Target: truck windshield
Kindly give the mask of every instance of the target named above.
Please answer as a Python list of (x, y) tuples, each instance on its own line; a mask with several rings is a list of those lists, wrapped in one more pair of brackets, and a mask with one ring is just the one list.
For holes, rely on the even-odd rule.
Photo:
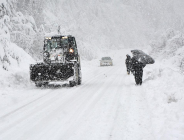
[(69, 46), (68, 45), (68, 40), (66, 39), (55, 38), (51, 39), (46, 39), (44, 43), (45, 45), (45, 51), (48, 51), (49, 52), (53, 49), (57, 49), (65, 47)]

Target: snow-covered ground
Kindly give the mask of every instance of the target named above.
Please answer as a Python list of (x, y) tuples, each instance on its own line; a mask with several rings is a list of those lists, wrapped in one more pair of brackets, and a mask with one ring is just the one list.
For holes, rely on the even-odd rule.
[[(91, 0), (87, 1), (83, 0), (62, 0), (56, 1), (44, 0), (31, 0), (27, 1), (23, 0), (0, 0), (0, 111), (0, 140), (111, 140), (184, 140), (184, 79), (183, 75), (184, 67), (184, 55), (183, 0), (170, 0), (162, 2), (159, 0), (140, 1), (132, 0)], [(32, 58), (40, 59), (42, 55), (43, 38), (46, 33), (55, 32), (60, 29), (61, 34), (70, 34), (75, 36), (82, 61), (82, 68), (83, 80), (82, 85), (71, 88), (59, 85), (50, 85), (46, 88), (36, 88), (29, 80), (29, 63), (36, 63)], [(144, 68), (143, 85), (136, 87), (133, 75), (126, 75), (125, 59), (125, 55), (130, 52), (129, 48), (141, 49), (150, 44), (144, 51), (152, 56), (157, 58), (156, 63), (152, 65), (148, 65)], [(109, 56), (113, 58), (114, 66), (110, 67), (99, 67), (99, 59), (103, 56)]]
[(156, 63), (152, 65), (147, 65), (144, 70), (143, 82), (143, 86), (135, 86), (135, 83), (133, 75), (126, 75), (125, 56), (131, 50), (117, 50), (119, 51), (106, 52), (107, 55), (112, 57), (115, 65), (111, 67), (99, 67), (99, 59), (88, 61), (82, 61), (82, 66), (83, 80), (82, 85), (72, 88), (60, 86), (56, 88), (52, 87), (44, 88), (37, 88), (32, 84), (28, 82), (28, 71), (24, 71), (26, 75), (18, 83), (14, 83), (10, 86), (0, 87), (0, 140), (85, 140), (184, 140), (184, 97), (183, 93), (184, 89), (183, 85), (184, 81), (183, 75), (180, 74), (179, 71), (173, 70), (172, 67), (164, 66), (162, 62), (156, 60)]

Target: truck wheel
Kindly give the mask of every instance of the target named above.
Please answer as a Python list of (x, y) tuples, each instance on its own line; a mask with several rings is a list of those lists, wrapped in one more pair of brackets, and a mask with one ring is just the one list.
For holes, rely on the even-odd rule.
[(74, 66), (74, 81), (75, 85), (76, 85), (80, 84), (78, 83), (79, 81), (79, 69), (77, 63), (75, 63)]
[(76, 85), (74, 81), (69, 81), (69, 85), (70, 87), (74, 87)]
[(77, 75), (79, 75), (78, 80), (78, 85), (81, 85), (82, 81), (81, 70), (78, 70), (79, 74)]
[(79, 76), (79, 71), (77, 63), (75, 63), (74, 66), (74, 77), (73, 81), (69, 81), (69, 86), (71, 87), (81, 84), (81, 80)]
[(78, 81), (78, 85), (81, 85), (82, 79), (81, 81), (81, 77), (79, 77)]

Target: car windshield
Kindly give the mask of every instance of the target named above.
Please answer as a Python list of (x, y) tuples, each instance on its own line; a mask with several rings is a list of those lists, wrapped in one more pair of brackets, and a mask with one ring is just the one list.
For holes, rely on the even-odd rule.
[(62, 48), (68, 46), (68, 39), (64, 38), (65, 39), (61, 38), (63, 39), (58, 38), (55, 38), (51, 39), (46, 39), (44, 43), (45, 43), (45, 50), (49, 52), (53, 49), (57, 49)]
[(102, 60), (111, 60), (111, 58), (109, 57), (102, 57)]

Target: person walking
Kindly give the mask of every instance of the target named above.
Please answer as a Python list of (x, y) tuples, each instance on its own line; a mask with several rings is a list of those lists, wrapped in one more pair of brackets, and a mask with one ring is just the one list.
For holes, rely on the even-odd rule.
[(127, 74), (129, 75), (131, 70), (131, 55), (130, 57), (127, 53), (125, 62), (127, 70)]
[(132, 57), (131, 62), (131, 71), (133, 74), (135, 78), (136, 85), (142, 85), (143, 70), (143, 69), (146, 65), (141, 62), (140, 62), (136, 59), (134, 58), (136, 57)]

